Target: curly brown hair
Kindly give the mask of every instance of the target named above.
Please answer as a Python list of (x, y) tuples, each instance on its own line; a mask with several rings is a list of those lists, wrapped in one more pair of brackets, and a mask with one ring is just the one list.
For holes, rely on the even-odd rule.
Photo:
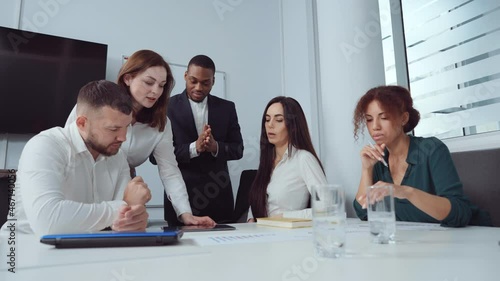
[(409, 121), (404, 125), (403, 129), (405, 133), (412, 131), (416, 126), (420, 119), (420, 114), (413, 106), (413, 101), (410, 93), (406, 88), (399, 86), (380, 86), (371, 89), (362, 96), (358, 102), (354, 112), (353, 122), (354, 126), (354, 138), (357, 140), (359, 136), (359, 132), (363, 133), (364, 128), (366, 124), (365, 121), (366, 120), (365, 113), (369, 104), (373, 101), (377, 101), (384, 110), (390, 115), (395, 115), (399, 116), (407, 111), (409, 115)]

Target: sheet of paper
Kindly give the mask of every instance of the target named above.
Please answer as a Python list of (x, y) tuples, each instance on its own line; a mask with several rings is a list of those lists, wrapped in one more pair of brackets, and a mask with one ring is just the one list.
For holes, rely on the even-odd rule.
[[(448, 229), (444, 227), (441, 227), (440, 224), (427, 223), (409, 222), (402, 222), (398, 221), (396, 224), (396, 231), (410, 231), (414, 230), (417, 231), (444, 231)], [(364, 233), (369, 232), (369, 222), (356, 222), (354, 223), (348, 223), (347, 233)]]
[(311, 227), (306, 229), (298, 229), (291, 231), (268, 232), (258, 233), (244, 233), (236, 234), (220, 235), (216, 235), (201, 237), (197, 237), (193, 238), (197, 244), (201, 246), (214, 245), (242, 244), (253, 243), (259, 243), (278, 242), (283, 241), (306, 240), (312, 239), (312, 231)]
[(428, 223), (408, 222), (397, 222), (396, 225), (397, 230), (411, 230), (432, 231), (444, 231), (448, 229), (448, 228), (440, 226), (440, 224), (436, 223)]

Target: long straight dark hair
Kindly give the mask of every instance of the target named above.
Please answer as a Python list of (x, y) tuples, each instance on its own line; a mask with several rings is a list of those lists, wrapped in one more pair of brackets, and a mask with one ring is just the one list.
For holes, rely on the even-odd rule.
[(270, 181), (273, 170), (273, 164), (276, 157), (275, 150), (275, 146), (269, 142), (265, 127), (267, 110), (272, 104), (279, 103), (283, 106), (283, 113), (285, 121), (285, 125), (288, 132), (288, 157), (292, 157), (292, 147), (308, 151), (316, 158), (322, 169), (324, 169), (314, 149), (311, 139), (306, 119), (303, 111), (300, 105), (295, 99), (289, 97), (279, 96), (274, 98), (267, 104), (262, 117), (261, 125), (260, 148), (260, 162), (256, 177), (252, 185), (249, 196), (250, 204), (254, 218), (263, 217), (267, 217), (267, 187)]
[(172, 72), (168, 63), (164, 60), (162, 56), (155, 52), (150, 50), (139, 50), (130, 56), (127, 61), (120, 70), (117, 83), (127, 89), (127, 93), (132, 96), (130, 92), (130, 88), (125, 84), (125, 76), (128, 74), (134, 77), (140, 73), (151, 67), (160, 66), (165, 68), (167, 73), (166, 82), (162, 94), (151, 108), (143, 108), (138, 112), (134, 112), (135, 117), (138, 122), (149, 124), (152, 128), (158, 128), (159, 132), (163, 132), (167, 121), (167, 108), (170, 97), (170, 95), (175, 83)]

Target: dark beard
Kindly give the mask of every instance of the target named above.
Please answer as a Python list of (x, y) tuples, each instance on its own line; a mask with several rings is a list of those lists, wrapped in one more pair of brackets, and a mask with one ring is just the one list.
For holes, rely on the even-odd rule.
[(112, 152), (108, 151), (108, 147), (105, 146), (97, 143), (92, 140), (94, 139), (91, 135), (88, 140), (83, 140), (87, 147), (105, 156), (112, 156), (117, 154), (119, 150), (118, 148), (116, 151), (117, 152)]

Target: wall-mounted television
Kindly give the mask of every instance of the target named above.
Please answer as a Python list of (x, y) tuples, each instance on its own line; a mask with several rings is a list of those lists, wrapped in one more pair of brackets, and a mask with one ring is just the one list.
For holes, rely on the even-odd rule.
[(105, 79), (107, 55), (107, 45), (32, 32), (3, 27), (0, 27), (0, 133), (34, 134), (55, 126), (63, 126), (71, 110), (76, 103), (76, 99), (80, 88), (90, 81)]

